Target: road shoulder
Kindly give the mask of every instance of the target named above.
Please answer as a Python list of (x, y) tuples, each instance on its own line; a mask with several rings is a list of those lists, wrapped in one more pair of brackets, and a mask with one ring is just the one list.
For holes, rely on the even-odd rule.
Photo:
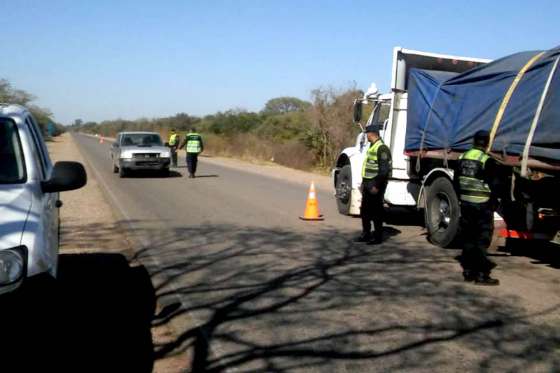
[[(124, 256), (132, 268), (139, 267), (140, 263), (132, 261), (135, 251), (128, 237), (124, 225), (120, 223), (115, 211), (108, 201), (102, 188), (99, 184), (87, 161), (83, 157), (70, 134), (66, 133), (56, 138), (48, 144), (49, 152), (53, 161), (70, 160), (82, 163), (86, 169), (88, 176), (88, 184), (80, 190), (61, 193), (61, 199), (63, 206), (60, 211), (61, 226), (60, 249), (61, 257), (72, 255), (88, 254), (101, 255), (118, 254)], [(154, 362), (154, 372), (183, 372), (187, 364), (185, 356), (176, 355), (171, 357), (164, 357)], [(152, 340), (155, 347), (163, 345), (177, 336), (165, 325), (151, 328)], [(156, 314), (160, 311), (160, 307), (156, 304)]]

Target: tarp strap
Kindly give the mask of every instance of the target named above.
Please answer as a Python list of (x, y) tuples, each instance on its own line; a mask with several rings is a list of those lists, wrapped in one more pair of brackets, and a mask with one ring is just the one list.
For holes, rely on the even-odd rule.
[(502, 120), (503, 116), (511, 98), (519, 83), (528, 69), (539, 59), (546, 53), (544, 51), (532, 57), (521, 69), (518, 73), (510, 86), (507, 91), (503, 99), (499, 108), (496, 116), (490, 133), (489, 142), (488, 146), (486, 150), (488, 153), (492, 149), (493, 143), (499, 126)]
[(515, 194), (515, 186), (516, 180), (515, 171), (512, 169), (511, 185), (510, 190), (510, 195), (511, 201), (515, 202), (516, 201)]
[(524, 148), (522, 156), (521, 167), (521, 177), (527, 177), (528, 159), (529, 155), (530, 147), (532, 143), (537, 124), (540, 118), (542, 111), (543, 106), (551, 84), (552, 79), (557, 68), (560, 57), (557, 57), (551, 70), (541, 96), (535, 115), (533, 119), (527, 139)]

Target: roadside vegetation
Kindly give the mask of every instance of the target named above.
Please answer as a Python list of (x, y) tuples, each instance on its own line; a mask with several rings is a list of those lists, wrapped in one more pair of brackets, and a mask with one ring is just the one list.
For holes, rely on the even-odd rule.
[(27, 107), (32, 113), (41, 128), (43, 133), (47, 139), (52, 136), (57, 136), (64, 132), (65, 132), (65, 127), (53, 120), (53, 115), (49, 109), (38, 107), (34, 102), (37, 98), (26, 91), (13, 87), (10, 82), (4, 79), (0, 79), (0, 103), (5, 104), (18, 104)]
[(309, 102), (293, 97), (279, 97), (268, 100), (260, 112), (252, 112), (242, 109), (234, 109), (200, 117), (182, 113), (169, 117), (149, 119), (125, 120), (119, 119), (100, 122), (87, 122), (77, 119), (70, 129), (111, 137), (120, 131), (129, 130), (143, 130), (160, 132), (164, 139), (168, 137), (171, 128), (176, 128), (183, 136), (192, 125), (204, 136), (205, 152), (212, 155), (231, 157), (254, 161), (274, 162), (289, 167), (306, 170), (328, 170), (335, 162), (337, 153), (343, 148), (352, 144), (360, 130), (351, 122), (353, 100), (363, 93), (355, 88), (339, 89), (330, 87), (312, 90)]

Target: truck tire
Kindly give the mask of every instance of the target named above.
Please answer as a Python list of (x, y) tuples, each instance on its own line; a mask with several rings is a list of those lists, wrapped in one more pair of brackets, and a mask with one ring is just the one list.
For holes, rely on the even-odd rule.
[(341, 169), (337, 177), (335, 186), (336, 192), (336, 197), (338, 210), (341, 214), (345, 215), (349, 215), (352, 193), (352, 171), (350, 165), (344, 165)]
[(124, 167), (120, 167), (119, 170), (119, 177), (122, 178), (126, 177), (128, 173), (126, 169)]
[(428, 186), (426, 194), (425, 223), (427, 229), (430, 242), (441, 247), (447, 247), (455, 240), (459, 228), (460, 210), (459, 201), (452, 184), (450, 180), (444, 177), (439, 177)]

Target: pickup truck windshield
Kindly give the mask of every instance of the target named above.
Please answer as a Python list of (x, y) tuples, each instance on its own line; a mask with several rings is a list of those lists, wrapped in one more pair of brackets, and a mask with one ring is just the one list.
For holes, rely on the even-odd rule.
[(17, 128), (14, 122), (10, 119), (0, 118), (0, 184), (10, 184), (23, 183), (26, 179), (24, 158)]
[(121, 146), (162, 146), (162, 142), (160, 136), (156, 134), (125, 134), (121, 141)]

